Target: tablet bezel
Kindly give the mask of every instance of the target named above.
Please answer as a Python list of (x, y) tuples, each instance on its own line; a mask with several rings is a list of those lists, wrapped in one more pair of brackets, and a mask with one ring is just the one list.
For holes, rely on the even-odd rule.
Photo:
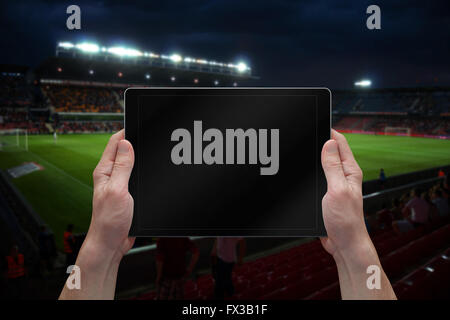
[[(124, 118), (125, 138), (133, 144), (138, 134), (139, 130), (138, 126), (131, 125), (131, 123), (138, 123), (137, 113), (132, 111), (134, 106), (139, 107), (139, 96), (146, 95), (167, 95), (169, 90), (171, 95), (184, 95), (191, 94), (195, 95), (199, 94), (236, 95), (236, 90), (239, 90), (240, 95), (254, 94), (257, 89), (258, 94), (283, 95), (295, 94), (295, 95), (316, 95), (318, 100), (317, 105), (318, 107), (319, 119), (328, 116), (329, 120), (328, 134), (325, 136), (323, 131), (318, 130), (318, 135), (317, 140), (326, 142), (331, 136), (332, 106), (331, 102), (332, 96), (331, 92), (328, 88), (322, 87), (288, 87), (284, 88), (274, 87), (241, 87), (235, 88), (219, 87), (132, 87), (125, 90), (124, 95)], [(205, 232), (205, 230), (196, 230), (191, 232), (181, 231), (175, 231), (153, 232), (149, 234), (147, 229), (142, 229), (139, 224), (139, 217), (136, 176), (139, 174), (135, 166), (130, 179), (129, 190), (134, 198), (134, 209), (133, 220), (129, 235), (134, 236), (152, 237), (177, 236), (222, 236), (263, 237), (303, 237), (326, 236), (326, 232), (323, 221), (321, 206), (321, 200), (326, 191), (326, 181), (322, 168), (318, 169), (316, 173), (316, 177), (320, 196), (317, 200), (318, 204), (317, 218), (318, 222), (316, 230), (310, 231), (302, 231), (301, 234), (297, 231), (278, 233), (280, 232), (272, 232), (257, 235), (246, 232), (241, 234), (225, 232)], [(324, 110), (320, 107), (327, 102), (329, 107)], [(320, 152), (322, 148), (320, 146), (319, 155), (320, 162)]]

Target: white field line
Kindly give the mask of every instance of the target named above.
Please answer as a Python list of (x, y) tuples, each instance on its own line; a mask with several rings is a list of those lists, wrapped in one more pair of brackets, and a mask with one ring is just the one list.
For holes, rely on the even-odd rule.
[(59, 172), (65, 176), (71, 179), (84, 187), (90, 191), (94, 190), (93, 189), (92, 187), (74, 177), (55, 165), (36, 154), (28, 150), (28, 152), (32, 154), (34, 156), (40, 159), (40, 161), (46, 162), (46, 163)]

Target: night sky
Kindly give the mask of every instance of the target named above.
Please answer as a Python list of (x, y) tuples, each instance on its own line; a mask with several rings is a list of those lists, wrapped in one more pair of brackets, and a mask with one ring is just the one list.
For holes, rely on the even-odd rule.
[[(225, 62), (245, 61), (252, 69), (254, 74), (261, 77), (260, 84), (266, 86), (326, 86), (332, 88), (351, 88), (354, 81), (363, 78), (371, 79), (374, 87), (389, 87), (450, 85), (450, 1), (348, 1), (340, 0), (332, 1), (320, 0), (300, 1), (278, 0), (239, 1), (235, 0), (189, 0), (70, 1), (58, 1), (17, 0), (0, 2), (0, 22), (2, 37), (2, 49), (0, 53), (0, 64), (17, 64), (35, 66), (45, 58), (54, 55), (56, 43), (60, 41), (93, 41), (105, 46), (121, 45), (169, 55), (176, 52), (182, 55)], [(82, 14), (81, 30), (70, 31), (66, 29), (66, 7), (72, 4), (80, 5)], [(372, 3), (381, 7), (381, 30), (367, 30), (366, 25), (366, 7)]]

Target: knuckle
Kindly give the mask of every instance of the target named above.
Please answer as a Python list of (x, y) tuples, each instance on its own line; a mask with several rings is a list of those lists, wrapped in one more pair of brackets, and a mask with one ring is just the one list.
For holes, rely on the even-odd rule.
[(98, 179), (101, 175), (100, 170), (98, 167), (98, 165), (94, 170), (92, 175), (94, 180), (94, 181)]
[(331, 195), (335, 198), (341, 199), (346, 198), (349, 196), (349, 192), (348, 188), (345, 185), (339, 184), (335, 185), (333, 185), (330, 190)]
[(336, 159), (332, 158), (326, 158), (325, 161), (325, 166), (329, 168), (341, 168), (342, 165), (341, 162)]
[(121, 160), (117, 161), (117, 159), (114, 163), (114, 169), (127, 169), (131, 167), (129, 166), (131, 166), (129, 161), (125, 160)]
[(361, 168), (358, 167), (360, 166), (358, 166), (356, 174), (359, 179), (360, 177), (361, 181), (363, 177), (363, 173), (361, 169)]
[(116, 199), (120, 199), (126, 196), (127, 194), (127, 190), (124, 188), (116, 186), (109, 185), (107, 189), (106, 190), (106, 197), (109, 198)]

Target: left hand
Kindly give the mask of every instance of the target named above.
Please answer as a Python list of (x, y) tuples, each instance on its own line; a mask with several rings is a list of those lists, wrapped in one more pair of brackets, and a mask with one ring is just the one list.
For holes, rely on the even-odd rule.
[(132, 197), (128, 191), (128, 184), (134, 163), (134, 152), (131, 144), (126, 140), (124, 140), (124, 130), (121, 130), (111, 137), (98, 164), (93, 173), (94, 186), (93, 205), (93, 209), (90, 227), (86, 239), (87, 242), (101, 250), (105, 251), (112, 254), (119, 261), (128, 250), (133, 246), (135, 238), (129, 238), (128, 235), (132, 220), (133, 214), (134, 202)]

